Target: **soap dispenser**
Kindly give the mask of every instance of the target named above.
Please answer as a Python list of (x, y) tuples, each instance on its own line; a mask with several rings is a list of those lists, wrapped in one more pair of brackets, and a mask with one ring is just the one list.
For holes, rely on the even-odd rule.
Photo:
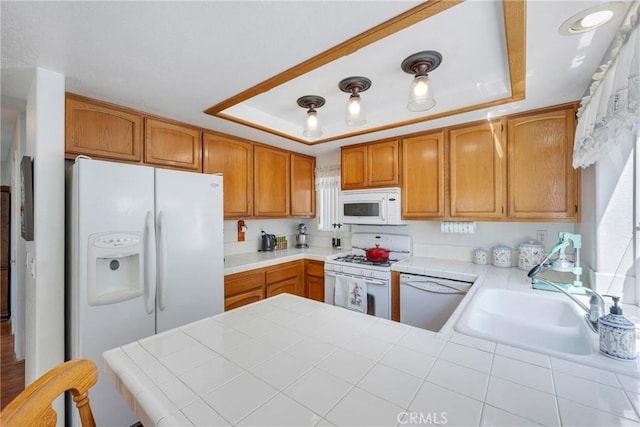
[(636, 348), (635, 325), (623, 316), (623, 310), (617, 305), (620, 297), (608, 295), (604, 295), (612, 298), (614, 304), (610, 309), (610, 313), (600, 318), (598, 322), (600, 352), (606, 356), (619, 360), (626, 361), (634, 360), (636, 357)]

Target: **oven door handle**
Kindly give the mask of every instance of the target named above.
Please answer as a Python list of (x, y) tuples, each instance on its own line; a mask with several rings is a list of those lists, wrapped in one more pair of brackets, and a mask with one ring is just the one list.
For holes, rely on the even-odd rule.
[(433, 281), (401, 281), (400, 285), (410, 286), (417, 289), (431, 293), (437, 294), (460, 295), (466, 295), (466, 292), (451, 286)]
[(336, 278), (339, 277), (343, 277), (361, 279), (367, 283), (367, 284), (371, 284), (381, 286), (387, 286), (387, 282), (383, 280), (354, 275), (346, 273), (341, 273), (330, 271), (325, 271), (325, 276), (331, 276)]

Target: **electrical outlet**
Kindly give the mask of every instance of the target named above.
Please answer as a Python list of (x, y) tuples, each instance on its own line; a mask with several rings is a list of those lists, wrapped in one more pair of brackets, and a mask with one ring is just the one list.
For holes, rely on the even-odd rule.
[(537, 241), (545, 245), (546, 245), (547, 241), (547, 230), (537, 230), (536, 233), (536, 237)]

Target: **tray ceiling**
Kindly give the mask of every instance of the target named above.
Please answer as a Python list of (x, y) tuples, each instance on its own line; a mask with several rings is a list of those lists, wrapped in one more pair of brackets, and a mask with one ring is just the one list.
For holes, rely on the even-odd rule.
[[(524, 99), (525, 58), (525, 2), (509, 0), (503, 2), (475, 1), (431, 1), (420, 5), (376, 27), (206, 110), (210, 114), (307, 144), (315, 144), (396, 127)], [(408, 55), (425, 50), (436, 50), (444, 56), (441, 65), (429, 74), (435, 91), (436, 106), (428, 111), (412, 112), (405, 109), (413, 76), (402, 71), (400, 64)], [(349, 95), (338, 88), (338, 81), (351, 76), (363, 76), (372, 80), (372, 87), (360, 95), (366, 109), (367, 123), (359, 126), (345, 125), (345, 105)], [(324, 134), (317, 138), (303, 137), (302, 132), (306, 111), (295, 103), (302, 95), (319, 95), (326, 99), (325, 105), (317, 110)]]

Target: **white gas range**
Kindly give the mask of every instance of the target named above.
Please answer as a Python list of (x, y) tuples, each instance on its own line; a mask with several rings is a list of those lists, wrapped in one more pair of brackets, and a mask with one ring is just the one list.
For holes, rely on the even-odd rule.
[[(334, 256), (325, 261), (325, 302), (331, 304), (349, 308), (347, 296), (342, 285), (336, 286), (336, 282), (351, 281), (363, 284), (366, 289), (366, 313), (375, 316), (390, 319), (391, 313), (391, 267), (392, 263), (405, 259), (411, 255), (412, 245), (411, 236), (398, 234), (370, 233), (352, 233), (352, 250), (350, 254)], [(388, 262), (372, 262), (367, 259), (365, 250), (377, 246), (390, 250)]]

